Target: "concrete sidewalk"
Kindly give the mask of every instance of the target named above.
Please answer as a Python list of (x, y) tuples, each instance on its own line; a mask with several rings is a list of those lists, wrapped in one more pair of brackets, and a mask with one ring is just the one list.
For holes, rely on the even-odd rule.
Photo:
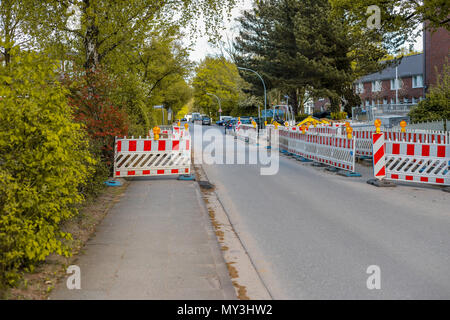
[(158, 178), (135, 178), (130, 185), (119, 203), (116, 204), (98, 228), (95, 237), (88, 242), (82, 255), (76, 261), (81, 270), (81, 290), (69, 290), (66, 286), (66, 279), (58, 284), (50, 296), (51, 300), (62, 299), (177, 299), (197, 300), (218, 299), (236, 299), (235, 291), (230, 278), (197, 183), (185, 181), (179, 181), (174, 178)]

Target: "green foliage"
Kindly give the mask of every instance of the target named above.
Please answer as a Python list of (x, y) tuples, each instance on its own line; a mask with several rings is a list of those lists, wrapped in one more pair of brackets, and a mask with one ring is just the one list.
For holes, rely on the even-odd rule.
[(332, 112), (331, 115), (331, 119), (336, 120), (343, 120), (347, 119), (348, 114), (345, 112)]
[(302, 121), (309, 117), (311, 115), (305, 114), (300, 114), (296, 116), (295, 119), (297, 123)]
[[(380, 67), (377, 61), (387, 53), (379, 44), (382, 39), (378, 34), (364, 32), (350, 24), (343, 13), (338, 14), (332, 10), (328, 0), (314, 0), (292, 1), (271, 0), (258, 2), (254, 9), (245, 12), (240, 20), (241, 28), (239, 35), (236, 39), (234, 59), (238, 65), (253, 69), (262, 74), (269, 89), (280, 89), (282, 96), (287, 95), (296, 115), (301, 104), (302, 96), (307, 90), (313, 96), (330, 98), (333, 107), (338, 109), (340, 98), (352, 92), (348, 90), (357, 78)], [(241, 76), (257, 88), (261, 87), (260, 82), (254, 75), (241, 72)]]
[[(438, 76), (436, 85), (430, 88), (425, 100), (421, 101), (417, 106), (413, 108), (409, 114), (410, 117), (413, 122), (418, 122), (438, 120), (446, 119), (450, 119), (450, 65), (448, 59), (443, 68), (442, 73)], [(446, 128), (447, 131), (450, 128)]]
[(67, 91), (61, 86), (55, 73), (56, 65), (43, 54), (27, 53), (14, 50), (13, 60), (9, 65), (0, 67), (0, 152), (0, 283), (14, 284), (22, 267), (32, 268), (37, 262), (43, 261), (51, 252), (66, 256), (70, 254), (63, 241), (71, 236), (62, 232), (59, 227), (61, 222), (74, 216), (77, 211), (75, 205), (84, 200), (78, 189), (87, 182), (91, 173), (91, 167), (95, 162), (88, 152), (88, 140), (81, 126), (73, 121), (71, 109), (67, 103)]
[(241, 89), (244, 85), (243, 81), (240, 77), (236, 66), (232, 63), (223, 58), (206, 57), (197, 68), (195, 77), (193, 81), (194, 95), (195, 100), (194, 105), (194, 109), (202, 112), (208, 115), (211, 113), (212, 117), (218, 114), (219, 106), (218, 100), (214, 96), (208, 95), (208, 93), (216, 95), (220, 100), (223, 115), (231, 114), (232, 110), (236, 107), (240, 99)]

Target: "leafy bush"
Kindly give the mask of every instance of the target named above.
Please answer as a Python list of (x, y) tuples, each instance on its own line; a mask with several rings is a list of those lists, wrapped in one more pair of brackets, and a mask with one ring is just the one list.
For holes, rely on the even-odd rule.
[(331, 118), (334, 120), (343, 120), (347, 119), (347, 115), (348, 116), (346, 112), (332, 112), (331, 114)]
[(295, 118), (297, 123), (302, 121), (309, 117), (309, 115), (307, 114), (298, 114), (300, 115), (296, 115)]
[(82, 123), (85, 127), (89, 135), (91, 142), (91, 151), (101, 159), (100, 166), (96, 172), (96, 176), (100, 175), (103, 178), (105, 169), (100, 167), (105, 164), (111, 173), (114, 154), (114, 142), (116, 136), (126, 136), (128, 132), (128, 123), (126, 115), (120, 108), (112, 103), (110, 99), (111, 89), (115, 86), (114, 82), (109, 79), (107, 74), (99, 70), (93, 73), (76, 72), (72, 78), (65, 83), (70, 88), (71, 94), (69, 99), (69, 103), (73, 109), (76, 121)]
[(84, 200), (78, 189), (87, 182), (91, 173), (91, 167), (95, 162), (88, 151), (88, 139), (81, 125), (73, 121), (71, 109), (67, 103), (67, 92), (60, 84), (55, 72), (57, 66), (44, 55), (22, 52), (15, 49), (14, 60), (6, 66), (0, 66), (0, 285), (13, 284), (19, 277), (21, 268), (30, 269), (51, 254), (70, 255), (69, 249), (64, 244), (64, 239), (70, 239), (70, 235), (61, 231), (59, 227), (61, 222), (74, 216), (77, 212), (76, 205)]

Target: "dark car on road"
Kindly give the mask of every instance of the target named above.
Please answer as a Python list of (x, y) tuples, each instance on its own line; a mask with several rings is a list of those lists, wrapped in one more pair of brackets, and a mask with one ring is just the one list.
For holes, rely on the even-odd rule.
[(202, 120), (202, 125), (211, 125), (211, 119), (208, 117), (203, 117)]

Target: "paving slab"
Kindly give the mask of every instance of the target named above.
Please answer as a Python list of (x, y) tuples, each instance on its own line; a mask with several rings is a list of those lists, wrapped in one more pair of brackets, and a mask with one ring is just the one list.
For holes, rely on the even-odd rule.
[(59, 283), (50, 296), (50, 300), (111, 299), (130, 299), (143, 300), (178, 299), (199, 300), (222, 299), (235, 300), (236, 295), (224, 261), (198, 185), (195, 181), (179, 181), (175, 178), (134, 178), (122, 198), (109, 213), (98, 227), (95, 235), (87, 244), (77, 261), (81, 271), (81, 290), (69, 290), (66, 285), (66, 278)]

